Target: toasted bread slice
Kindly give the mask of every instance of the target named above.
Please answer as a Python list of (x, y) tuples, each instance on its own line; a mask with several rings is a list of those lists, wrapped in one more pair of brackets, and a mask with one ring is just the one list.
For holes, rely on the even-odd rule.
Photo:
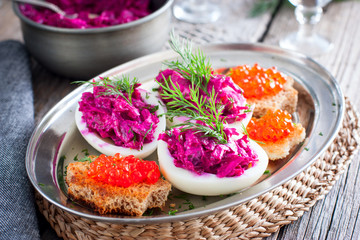
[(75, 162), (68, 165), (67, 170), (66, 182), (68, 185), (68, 194), (71, 199), (87, 206), (93, 209), (101, 214), (114, 213), (137, 216), (141, 216), (148, 208), (163, 207), (167, 199), (168, 194), (171, 189), (171, 184), (165, 180), (160, 178), (155, 184), (139, 183), (126, 188), (98, 182), (93, 179), (87, 177), (87, 171), (90, 167), (90, 162)]
[(297, 123), (294, 127), (294, 130), (288, 137), (278, 141), (274, 143), (264, 143), (259, 145), (264, 149), (268, 156), (270, 160), (276, 160), (284, 158), (289, 155), (291, 149), (295, 146), (302, 142), (305, 138), (305, 130), (301, 124)]
[(283, 89), (280, 92), (273, 96), (270, 96), (259, 99), (247, 99), (247, 103), (251, 105), (255, 104), (255, 108), (253, 114), (254, 117), (260, 117), (264, 115), (269, 109), (278, 109), (285, 110), (290, 113), (292, 113), (296, 111), (297, 104), (298, 100), (298, 94), (297, 90), (292, 87), (294, 82), (293, 78), (289, 77), (286, 77), (287, 82), (283, 85)]

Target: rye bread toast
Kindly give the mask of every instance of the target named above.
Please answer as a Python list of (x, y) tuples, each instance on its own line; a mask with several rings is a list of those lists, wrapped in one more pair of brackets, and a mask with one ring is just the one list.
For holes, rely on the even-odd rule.
[(292, 148), (302, 142), (305, 138), (305, 130), (302, 125), (299, 123), (294, 125), (294, 130), (289, 136), (274, 143), (263, 143), (259, 145), (264, 149), (267, 154), (269, 158), (269, 160), (278, 160), (284, 158), (289, 155)]
[(287, 82), (283, 85), (283, 89), (275, 95), (271, 96), (267, 96), (260, 99), (247, 99), (247, 103), (251, 105), (255, 105), (255, 108), (253, 114), (254, 117), (260, 117), (264, 115), (269, 109), (279, 109), (287, 111), (287, 112), (292, 113), (296, 111), (297, 104), (298, 100), (298, 94), (297, 90), (293, 88), (294, 79), (290, 77), (286, 77)]
[(101, 214), (113, 213), (136, 216), (140, 216), (149, 208), (153, 208), (157, 207), (162, 208), (165, 204), (168, 194), (171, 189), (171, 184), (161, 178), (154, 184), (138, 183), (126, 188), (103, 183), (99, 182), (87, 177), (87, 171), (90, 167), (90, 162), (75, 162), (68, 165), (67, 170), (66, 182), (68, 185), (68, 195), (73, 200), (89, 207)]

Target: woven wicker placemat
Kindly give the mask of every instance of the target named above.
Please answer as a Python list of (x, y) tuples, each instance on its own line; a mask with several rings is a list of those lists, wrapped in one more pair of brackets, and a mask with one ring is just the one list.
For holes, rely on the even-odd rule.
[(229, 239), (233, 238), (242, 239), (259, 239), (266, 237), (279, 230), (279, 228), (296, 220), (313, 206), (317, 200), (322, 199), (330, 190), (339, 177), (345, 170), (358, 150), (360, 142), (359, 116), (348, 99), (346, 99), (345, 115), (342, 127), (334, 141), (323, 155), (313, 164), (303, 172), (293, 179), (269, 192), (238, 206), (211, 215), (182, 222), (173, 222), (149, 225), (115, 224), (94, 221), (76, 216), (68, 213), (48, 202), (37, 192), (36, 201), (40, 211), (45, 217), (59, 237), (66, 239), (87, 239), (91, 240), (104, 239)]

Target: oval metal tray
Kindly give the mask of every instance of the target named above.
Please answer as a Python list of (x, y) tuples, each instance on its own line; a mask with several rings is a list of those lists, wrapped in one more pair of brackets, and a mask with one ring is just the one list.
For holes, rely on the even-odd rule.
[[(278, 48), (256, 44), (217, 44), (200, 47), (209, 59), (214, 69), (256, 63), (265, 68), (275, 66), (281, 71), (295, 79), (295, 87), (299, 93), (299, 98), (297, 112), (293, 115), (296, 121), (300, 121), (306, 129), (306, 138), (304, 142), (291, 151), (290, 156), (285, 159), (269, 163), (268, 169), (272, 175), (265, 175), (255, 184), (239, 193), (225, 196), (205, 197), (190, 195), (173, 189), (163, 211), (155, 211), (149, 216), (135, 217), (116, 215), (100, 215), (78, 204), (68, 200), (64, 180), (64, 173), (67, 164), (73, 160), (75, 156), (81, 156), (86, 150), (93, 154), (98, 154), (82, 137), (76, 127), (74, 117), (75, 109), (85, 86), (81, 86), (69, 94), (50, 110), (36, 128), (29, 142), (26, 158), (26, 166), (29, 178), (37, 191), (47, 200), (58, 207), (72, 214), (98, 221), (104, 221), (124, 224), (128, 223), (145, 224), (178, 221), (197, 217), (216, 212), (240, 204), (267, 192), (294, 177), (315, 161), (321, 153), (325, 151), (336, 135), (341, 125), (344, 113), (344, 97), (337, 82), (329, 72), (313, 60), (302, 55)], [(174, 52), (168, 51), (146, 56), (118, 66), (100, 75), (101, 76), (111, 76), (123, 74), (138, 78), (145, 86), (151, 82), (163, 67), (162, 62), (166, 60), (177, 58)], [(145, 159), (156, 160), (158, 155), (154, 154)], [(175, 209), (169, 205), (175, 203)], [(176, 214), (168, 214), (176, 210)]]

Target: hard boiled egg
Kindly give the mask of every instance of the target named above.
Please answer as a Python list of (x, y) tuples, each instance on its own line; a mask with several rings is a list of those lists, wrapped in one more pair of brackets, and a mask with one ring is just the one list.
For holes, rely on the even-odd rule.
[(185, 169), (174, 166), (174, 159), (168, 149), (168, 144), (160, 139), (158, 146), (158, 150), (157, 150), (160, 169), (164, 177), (171, 182), (173, 186), (180, 190), (194, 195), (213, 196), (237, 192), (255, 183), (264, 173), (268, 164), (268, 157), (264, 150), (255, 142), (251, 140), (249, 143), (251, 148), (255, 151), (258, 156), (259, 160), (256, 165), (246, 170), (241, 176), (235, 177), (228, 177), (220, 178), (213, 174), (209, 174), (197, 175), (197, 174)]
[[(244, 130), (250, 121), (252, 117), (253, 111), (255, 107), (255, 105), (251, 105), (249, 111), (250, 109), (250, 111), (246, 113), (246, 117), (240, 121), (236, 121), (227, 125), (228, 128), (234, 128), (236, 129), (238, 133), (243, 133), (244, 135)], [(182, 123), (189, 119), (189, 118), (182, 116), (178, 117), (174, 117), (171, 122), (168, 118), (166, 121), (167, 127), (169, 128), (172, 126), (174, 126)]]
[[(236, 121), (227, 125), (227, 127), (236, 129), (238, 133), (244, 133), (244, 130), (250, 121), (252, 117), (254, 108), (255, 108), (255, 104), (254, 104), (249, 107), (249, 111), (246, 113), (246, 117), (240, 121)], [(142, 88), (145, 89), (150, 92), (151, 91), (156, 97), (160, 98), (160, 96), (159, 92), (153, 92), (153, 89), (159, 88), (159, 84), (154, 81), (149, 81), (142, 84)], [(169, 119), (166, 119), (166, 126), (169, 128), (176, 125), (180, 124), (188, 120), (188, 118), (183, 116), (178, 116), (180, 117), (174, 117), (171, 122)], [(166, 107), (164, 103), (161, 100), (161, 103), (165, 106), (165, 110), (166, 112)]]
[(158, 105), (159, 107), (156, 113), (159, 119), (156, 129), (154, 133), (154, 138), (152, 142), (144, 144), (142, 149), (138, 150), (119, 146), (115, 145), (113, 141), (109, 138), (102, 138), (99, 134), (95, 132), (91, 132), (87, 126), (86, 122), (82, 118), (83, 114), (79, 110), (79, 105), (75, 112), (75, 121), (78, 129), (86, 141), (99, 152), (109, 156), (114, 156), (117, 152), (124, 156), (133, 155), (138, 158), (144, 158), (148, 156), (156, 150), (158, 142), (157, 140), (160, 133), (165, 130), (166, 126), (166, 121), (164, 113), (164, 109), (159, 102), (160, 100), (152, 93), (146, 91), (142, 89), (141, 92), (142, 99), (147, 103), (153, 105)]

